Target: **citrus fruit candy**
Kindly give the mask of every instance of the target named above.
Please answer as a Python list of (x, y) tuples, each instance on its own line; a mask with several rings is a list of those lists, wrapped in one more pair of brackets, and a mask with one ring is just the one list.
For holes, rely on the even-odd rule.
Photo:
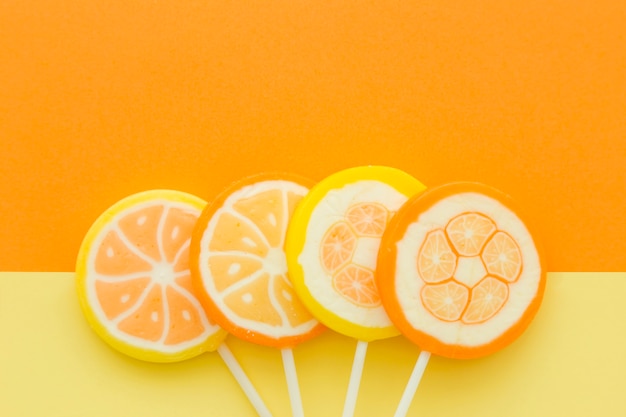
[(99, 217), (88, 231), (79, 250), (76, 267), (77, 290), (81, 307), (90, 325), (103, 340), (116, 349), (134, 358), (155, 362), (171, 362), (183, 360), (217, 348), (227, 333), (207, 317), (193, 289), (189, 269), (189, 249), (192, 230), (206, 202), (196, 197), (182, 192), (166, 190), (154, 190), (136, 194), (123, 199), (112, 206)]
[(408, 174), (397, 169), (381, 166), (365, 166), (344, 170), (331, 175), (314, 186), (296, 208), (288, 230), (286, 251), (290, 277), (299, 296), (307, 308), (326, 326), (342, 334), (364, 341), (369, 341), (397, 335), (397, 331), (386, 314), (379, 295), (374, 276), (377, 255), (381, 237), (394, 212), (410, 197), (426, 188), (420, 182)]
[(448, 358), (474, 358), (488, 355), (510, 344), (525, 330), (535, 315), (542, 300), (545, 284), (545, 273), (540, 248), (519, 211), (508, 196), (488, 186), (472, 183), (455, 183), (432, 189), (409, 200), (391, 221), (383, 236), (379, 253), (376, 277), (382, 300), (392, 321), (403, 334), (425, 351)]
[(324, 328), (304, 307), (294, 291), (287, 275), (284, 247), (284, 243), (288, 222), (297, 204), (308, 191), (309, 181), (293, 175), (283, 174), (262, 174), (241, 180), (230, 187), (204, 209), (194, 229), (191, 246), (191, 265), (193, 280), (206, 311), (222, 327), (237, 337), (259, 344), (283, 348), (291, 347), (320, 333)]

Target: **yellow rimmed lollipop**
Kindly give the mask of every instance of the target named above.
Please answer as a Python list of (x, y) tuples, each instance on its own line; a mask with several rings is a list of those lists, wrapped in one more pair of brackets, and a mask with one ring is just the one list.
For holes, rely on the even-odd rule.
[(408, 198), (425, 189), (424, 185), (408, 174), (398, 169), (381, 166), (365, 166), (344, 170), (331, 175), (314, 186), (296, 208), (288, 230), (286, 246), (287, 262), (294, 288), (309, 311), (325, 325), (339, 333), (358, 340), (349, 386), (343, 413), (345, 417), (353, 415), (368, 342), (400, 334), (384, 311), (375, 280), (376, 259), (381, 238), (389, 220)]
[(206, 352), (217, 350), (260, 415), (269, 416), (269, 412), (249, 380), (224, 343), (227, 332), (209, 319), (197, 298), (191, 279), (189, 268), (189, 249), (192, 231), (206, 202), (195, 196), (174, 190), (151, 190), (132, 195), (121, 200), (108, 209), (96, 220), (87, 233), (78, 252), (76, 267), (76, 280), (79, 302), (89, 324), (102, 339), (115, 349), (134, 358), (151, 362), (175, 362), (185, 360)]

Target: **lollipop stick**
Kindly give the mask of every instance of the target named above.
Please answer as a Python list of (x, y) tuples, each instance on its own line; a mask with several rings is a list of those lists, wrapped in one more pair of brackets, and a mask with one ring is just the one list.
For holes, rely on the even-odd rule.
[(352, 367), (349, 384), (343, 411), (343, 417), (350, 417), (354, 415), (355, 406), (361, 380), (368, 343), (363, 341), (358, 341)]
[(405, 417), (410, 405), (420, 382), (430, 357), (430, 352), (421, 351), (408, 382), (406, 386), (394, 417)]
[(292, 349), (288, 348), (282, 348), (281, 352), (283, 363), (291, 405), (293, 417), (302, 417), (304, 416), (298, 380), (296, 372)]
[(271, 413), (268, 409), (249, 379), (232, 353), (225, 343), (221, 343), (217, 349), (217, 351), (224, 361), (230, 371), (235, 378), (260, 417), (272, 417)]

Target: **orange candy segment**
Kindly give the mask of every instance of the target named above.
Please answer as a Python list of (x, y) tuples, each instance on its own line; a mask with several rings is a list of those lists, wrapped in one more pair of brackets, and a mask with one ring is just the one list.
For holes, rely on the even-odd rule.
[(472, 293), (471, 300), (463, 317), (463, 322), (468, 323), (480, 323), (488, 320), (500, 311), (507, 301), (509, 290), (506, 284), (492, 277), (487, 277), (472, 289)]
[(366, 203), (359, 203), (354, 205), (347, 210), (345, 217), (348, 222), (359, 235), (363, 236), (380, 237), (384, 231), (389, 218), (389, 212), (383, 204), (368, 202)]
[(514, 239), (505, 232), (498, 231), (491, 238), (484, 248), (482, 256), (487, 269), (490, 273), (499, 277), (509, 282), (513, 282), (517, 280), (521, 272), (522, 266), (522, 256), (518, 245)]
[(426, 282), (435, 283), (451, 278), (456, 268), (457, 261), (457, 257), (451, 248), (444, 232), (440, 229), (429, 233), (420, 249), (417, 266), (421, 276)]
[(128, 306), (136, 304), (140, 296), (145, 292), (151, 281), (148, 276), (143, 278), (130, 279), (121, 281), (116, 280), (109, 282), (101, 279), (95, 281), (95, 289), (99, 303), (108, 320), (113, 320), (128, 309)]
[(327, 231), (322, 240), (321, 247), (321, 262), (322, 266), (327, 273), (332, 274), (349, 262), (356, 247), (356, 237), (352, 232), (349, 225), (344, 220), (336, 223)]
[(78, 296), (85, 316), (96, 332), (113, 347), (128, 355), (147, 361), (168, 362), (183, 360), (216, 348), (227, 334), (208, 318), (189, 283), (188, 252), (192, 228), (206, 203), (197, 197), (181, 192), (165, 190), (154, 190), (133, 195), (120, 201), (107, 210), (88, 231), (79, 251), (76, 270)]
[(440, 284), (423, 286), (421, 292), (421, 299), (424, 306), (429, 313), (443, 321), (452, 322), (459, 320), (465, 310), (469, 297), (469, 291), (465, 286), (453, 281)]
[(362, 266), (353, 264), (349, 264), (334, 276), (333, 285), (337, 291), (357, 305), (364, 307), (375, 307), (380, 305), (380, 299), (374, 278), (374, 271)]
[(124, 216), (118, 222), (118, 226), (123, 236), (133, 236), (128, 241), (129, 247), (136, 249), (154, 261), (161, 261), (162, 256), (160, 248), (163, 236), (159, 236), (159, 226), (164, 210), (164, 206), (160, 205), (154, 205), (139, 209)]
[(545, 271), (540, 249), (512, 201), (505, 195), (487, 186), (471, 183), (457, 183), (432, 189), (409, 200), (393, 218), (383, 236), (379, 253), (376, 278), (382, 300), (392, 321), (404, 335), (425, 350), (438, 355), (454, 358), (473, 358), (487, 355), (509, 345), (524, 331), (536, 313), (542, 300), (545, 284)]
[(480, 253), (486, 241), (492, 233), (496, 230), (496, 226), (490, 218), (480, 213), (473, 212), (469, 213), (464, 213), (457, 216), (450, 221), (445, 228), (445, 233), (457, 253), (462, 256), (475, 256)]
[(114, 230), (108, 230), (103, 239), (96, 249), (96, 257), (94, 263), (95, 272), (105, 275), (117, 276), (141, 272), (148, 272), (152, 269), (149, 260), (134, 251), (122, 240), (118, 231)]
[(223, 327), (235, 336), (260, 344), (278, 347), (291, 347), (320, 333), (324, 328), (301, 304), (288, 278), (284, 249), (284, 244), (288, 221), (298, 202), (308, 191), (309, 181), (295, 176), (283, 174), (266, 174), (245, 179), (233, 185), (204, 210), (194, 230), (191, 248), (191, 264), (193, 281), (201, 296), (201, 302), (210, 315)]

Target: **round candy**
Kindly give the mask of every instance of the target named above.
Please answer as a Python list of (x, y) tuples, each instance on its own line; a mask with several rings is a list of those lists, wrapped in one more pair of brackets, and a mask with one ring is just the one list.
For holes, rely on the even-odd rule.
[(488, 186), (471, 183), (455, 183), (432, 189), (408, 201), (391, 221), (383, 237), (378, 259), (377, 281), (383, 302), (392, 321), (405, 336), (426, 351), (449, 358), (473, 358), (488, 355), (510, 344), (525, 330), (537, 312), (543, 296), (545, 284), (545, 272), (540, 251), (527, 224), (521, 218), (517, 209), (509, 197)]
[(418, 180), (398, 169), (380, 166), (368, 166), (348, 169), (331, 175), (316, 185), (297, 207), (288, 230), (286, 250), (290, 276), (298, 294), (308, 309), (326, 326), (342, 334), (364, 341), (369, 341), (397, 335), (397, 331), (387, 316), (380, 299), (374, 276), (377, 255), (381, 237), (391, 217), (409, 197), (426, 188)]
[(234, 184), (204, 210), (194, 230), (191, 249), (191, 264), (194, 282), (199, 291), (201, 301), (208, 313), (227, 331), (240, 338), (259, 344), (281, 348), (290, 347), (317, 335), (325, 329), (305, 308), (299, 300), (288, 278), (284, 247), (284, 243), (288, 222), (297, 204), (308, 191), (309, 181), (292, 175), (282, 174), (263, 174), (242, 180)]
[(88, 231), (79, 250), (76, 267), (76, 278), (79, 301), (87, 320), (99, 336), (114, 348), (132, 357), (152, 362), (172, 362), (186, 359), (206, 351), (215, 350), (227, 333), (209, 320), (194, 293), (189, 270), (189, 248), (193, 227), (206, 203), (195, 196), (176, 191), (154, 190), (136, 194), (119, 201), (101, 215)]

